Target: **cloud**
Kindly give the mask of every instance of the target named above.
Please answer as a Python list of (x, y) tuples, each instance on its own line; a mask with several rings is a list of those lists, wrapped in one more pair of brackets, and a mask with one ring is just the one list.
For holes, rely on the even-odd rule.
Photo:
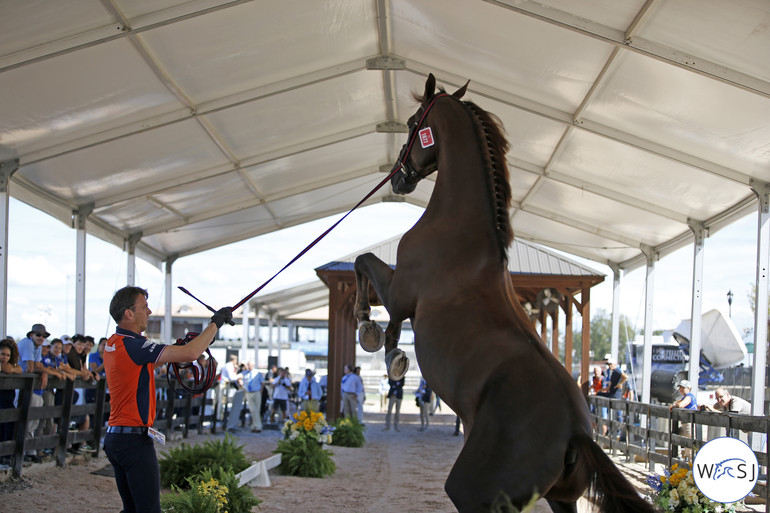
[(23, 258), (18, 256), (10, 255), (8, 261), (8, 266), (9, 286), (36, 287), (43, 287), (48, 288), (65, 286), (67, 282), (67, 273), (61, 269), (59, 265), (52, 262), (48, 256), (42, 255), (38, 255), (27, 258)]

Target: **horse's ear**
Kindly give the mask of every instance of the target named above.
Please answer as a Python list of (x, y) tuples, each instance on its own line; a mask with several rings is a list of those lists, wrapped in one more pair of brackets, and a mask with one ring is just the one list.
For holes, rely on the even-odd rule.
[(435, 91), (436, 80), (434, 76), (431, 72), (426, 80), (425, 89), (423, 97), (423, 101), (425, 101), (432, 97)]
[(458, 99), (462, 98), (466, 92), (469, 84), (470, 80), (467, 81), (465, 85), (452, 94), (452, 96)]

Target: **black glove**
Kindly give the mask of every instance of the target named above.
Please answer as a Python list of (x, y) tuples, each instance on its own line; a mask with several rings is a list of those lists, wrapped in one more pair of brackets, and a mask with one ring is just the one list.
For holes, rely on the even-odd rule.
[(226, 323), (234, 326), (232, 311), (230, 307), (220, 308), (212, 317), (210, 322), (214, 323), (219, 329)]

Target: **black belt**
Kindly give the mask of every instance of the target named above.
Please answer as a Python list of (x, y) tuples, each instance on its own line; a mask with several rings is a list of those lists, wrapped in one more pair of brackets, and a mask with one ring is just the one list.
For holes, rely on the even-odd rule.
[(147, 427), (135, 426), (107, 426), (107, 433), (118, 434), (147, 434)]

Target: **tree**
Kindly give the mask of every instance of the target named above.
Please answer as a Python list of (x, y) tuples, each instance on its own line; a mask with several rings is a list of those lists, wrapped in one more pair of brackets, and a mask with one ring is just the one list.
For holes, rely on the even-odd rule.
[[(592, 318), (590, 329), (590, 349), (593, 359), (598, 360), (611, 351), (611, 337), (612, 319), (610, 314), (605, 309), (599, 309)], [(618, 359), (625, 353), (624, 349), (629, 341), (633, 341), (636, 335), (636, 331), (632, 327), (631, 323), (627, 316), (621, 315), (619, 321), (619, 346), (621, 349), (621, 355), (617, 355)], [(582, 330), (574, 333), (575, 340), (579, 340), (582, 335)]]
[[(756, 284), (751, 284), (750, 289), (747, 295), (749, 302), (751, 310), (754, 314), (756, 311), (756, 291), (757, 289)], [(768, 306), (768, 315), (770, 318), (770, 300)]]

